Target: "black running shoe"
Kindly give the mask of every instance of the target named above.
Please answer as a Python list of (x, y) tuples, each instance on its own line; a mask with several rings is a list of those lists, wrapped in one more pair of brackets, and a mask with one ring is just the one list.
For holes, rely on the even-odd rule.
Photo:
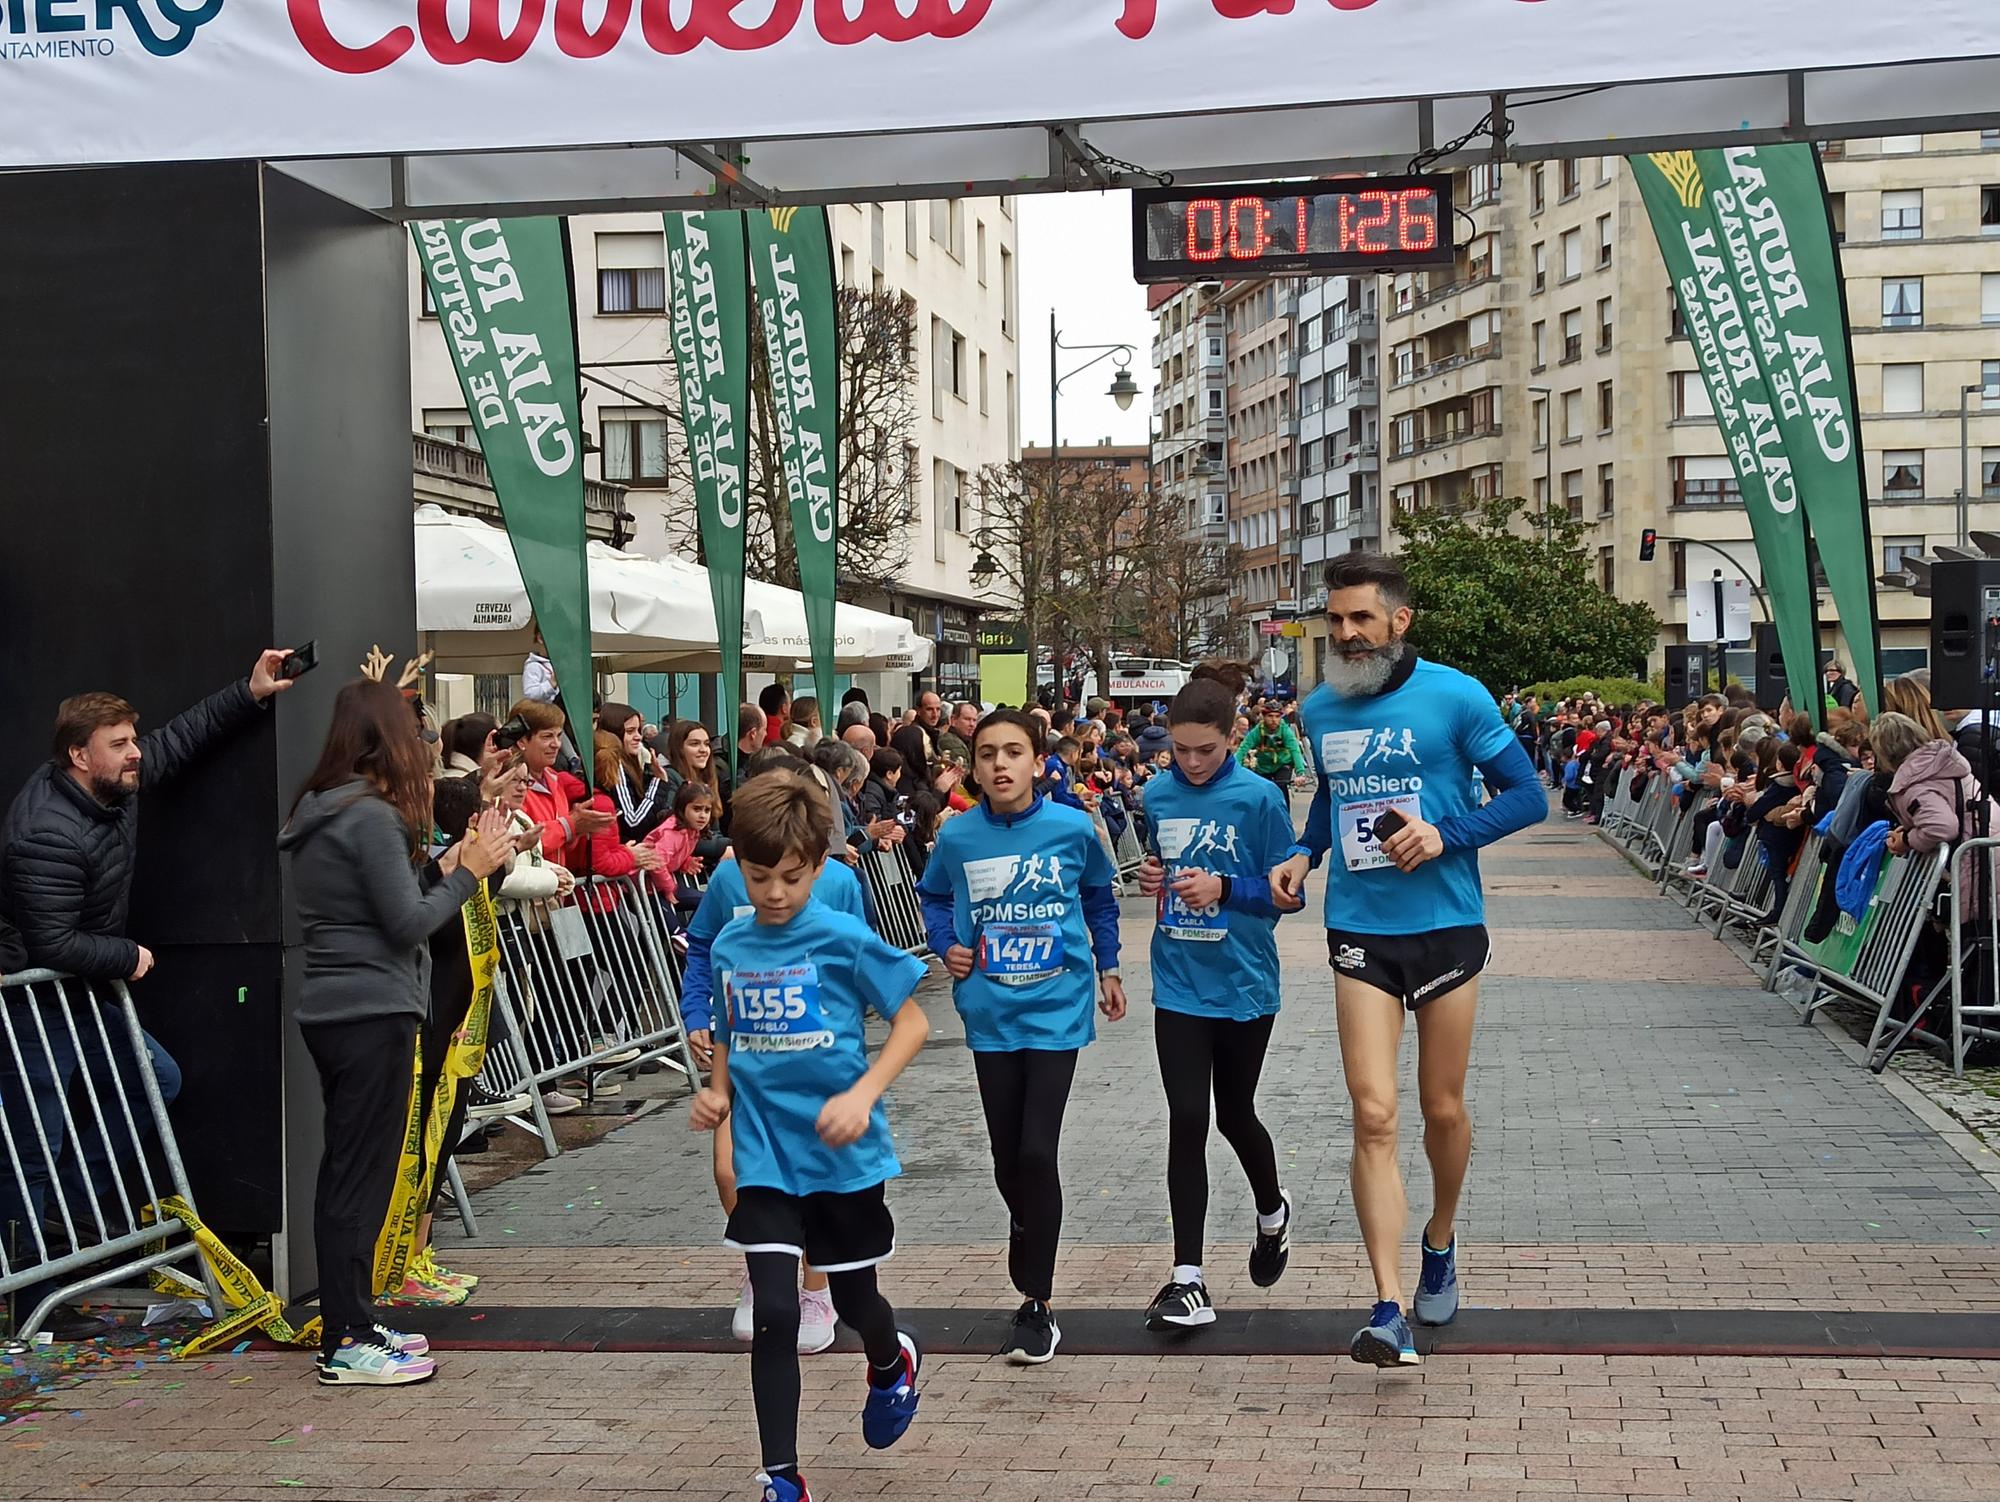
[(1249, 1275), (1257, 1287), (1271, 1287), (1282, 1277), (1288, 1265), (1291, 1227), (1294, 1219), (1294, 1206), (1288, 1191), (1280, 1190), (1286, 1218), (1276, 1232), (1258, 1231), (1249, 1259)]
[(1169, 1281), (1159, 1292), (1147, 1310), (1146, 1321), (1148, 1328), (1157, 1331), (1196, 1328), (1214, 1323), (1217, 1315), (1205, 1284), (1199, 1282), (1183, 1283)]
[(1053, 1357), (1060, 1343), (1061, 1333), (1049, 1305), (1038, 1300), (1028, 1299), (1022, 1304), (1014, 1317), (1012, 1328), (1002, 1353), (1009, 1362), (1018, 1365), (1034, 1365), (1046, 1363)]

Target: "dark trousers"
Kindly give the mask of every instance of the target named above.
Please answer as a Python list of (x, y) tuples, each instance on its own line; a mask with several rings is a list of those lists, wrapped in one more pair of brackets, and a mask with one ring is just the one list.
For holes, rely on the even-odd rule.
[(320, 1075), (324, 1106), (324, 1147), (317, 1180), (314, 1219), (324, 1351), (331, 1355), (344, 1336), (367, 1337), (374, 1322), (372, 1271), (374, 1249), (390, 1203), (410, 1097), (418, 1019), (408, 1015), (302, 1026), (302, 1034)]
[[(752, 1383), (763, 1467), (769, 1472), (796, 1468), (798, 1417), (801, 1389), (798, 1341), (801, 1317), (799, 1290), (800, 1259), (786, 1253), (746, 1253), (746, 1264), (752, 1288), (755, 1316), (752, 1350)], [(893, 1309), (879, 1291), (875, 1267), (828, 1274), (829, 1292), (838, 1318), (861, 1337), (871, 1366), (880, 1371), (893, 1365), (901, 1350)]]
[(1009, 1272), (1016, 1289), (1026, 1298), (1050, 1301), (1063, 1212), (1059, 1165), (1060, 1134), (1076, 1067), (1078, 1050), (977, 1052), (973, 1057), (993, 1155), (996, 1182), (1010, 1213)]
[(1275, 1017), (1244, 1021), (1200, 1017), (1156, 1007), (1155, 1016), (1156, 1050), (1169, 1107), (1168, 1187), (1177, 1265), (1200, 1266), (1203, 1259), (1209, 1191), (1207, 1144), (1212, 1102), (1215, 1125), (1234, 1149), (1248, 1177), (1260, 1215), (1275, 1214), (1283, 1207), (1273, 1141), (1256, 1114), (1255, 1097)]

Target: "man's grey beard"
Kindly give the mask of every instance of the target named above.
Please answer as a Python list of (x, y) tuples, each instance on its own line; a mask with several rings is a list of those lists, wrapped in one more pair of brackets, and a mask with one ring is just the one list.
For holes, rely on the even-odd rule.
[(92, 792), (96, 801), (107, 807), (119, 806), (133, 796), (137, 789), (127, 786), (122, 776), (108, 779), (97, 777), (92, 778)]
[(1342, 697), (1363, 697), (1378, 694), (1384, 689), (1407, 651), (1405, 639), (1399, 637), (1360, 656), (1350, 656), (1336, 648), (1327, 655), (1323, 670), (1324, 681), (1333, 692)]

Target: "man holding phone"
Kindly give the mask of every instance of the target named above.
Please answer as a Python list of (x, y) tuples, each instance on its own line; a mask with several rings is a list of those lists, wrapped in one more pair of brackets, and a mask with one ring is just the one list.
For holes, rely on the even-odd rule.
[[(1404, 640), (1414, 616), (1401, 566), (1379, 555), (1350, 552), (1327, 564), (1325, 574), (1331, 647), (1322, 684), (1306, 699), (1301, 713), (1320, 774), (1300, 853), (1271, 872), (1278, 905), (1296, 905), (1308, 871), (1330, 853), (1325, 911), (1344, 1072), (1354, 1111), (1352, 1178), (1357, 1210), (1379, 1295), (1374, 1313), (1350, 1345), (1354, 1360), (1385, 1367), (1419, 1361), (1404, 1313), (1399, 1257), (1408, 1208), (1398, 1163), (1398, 1056), (1406, 1009), (1417, 1016), (1419, 1085), (1436, 1201), (1424, 1234), (1423, 1271), (1412, 1311), (1421, 1323), (1446, 1324), (1458, 1310), (1454, 1222), (1472, 1145), (1463, 1093), (1481, 974), (1489, 957), (1476, 849), (1547, 817), (1546, 797), (1528, 757), (1482, 685), (1456, 670), (1420, 659)], [(1475, 770), (1494, 796), (1481, 808), (1474, 799)]]

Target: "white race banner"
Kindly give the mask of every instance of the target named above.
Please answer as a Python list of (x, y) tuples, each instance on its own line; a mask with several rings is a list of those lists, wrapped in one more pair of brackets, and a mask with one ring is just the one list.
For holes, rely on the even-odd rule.
[[(442, 152), (653, 141), (706, 142), (1187, 114), (1302, 104), (1390, 100), (2000, 55), (2000, 5), (1991, 0), (1672, 0), (986, 0), (0, 0), (0, 168), (166, 160)], [(1329, 143), (1299, 141), (1297, 156), (1322, 154)]]

